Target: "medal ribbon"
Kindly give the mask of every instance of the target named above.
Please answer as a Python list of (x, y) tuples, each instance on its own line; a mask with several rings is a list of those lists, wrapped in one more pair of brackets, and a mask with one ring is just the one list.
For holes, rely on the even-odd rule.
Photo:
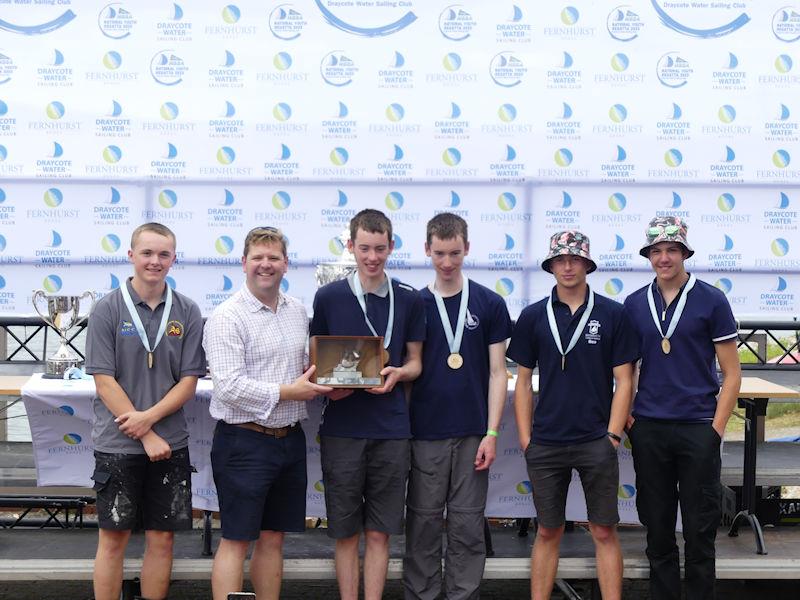
[(443, 298), (435, 289), (435, 284), (431, 287), (433, 295), (435, 299), (441, 321), (451, 354), (458, 354), (461, 346), (466, 318), (467, 307), (469, 295), (469, 281), (466, 276), (462, 276), (463, 278), (462, 296), (460, 302), (456, 324), (455, 333), (451, 327), (450, 320), (446, 310)]
[(687, 300), (688, 292), (694, 287), (696, 280), (695, 274), (690, 274), (689, 280), (682, 291), (677, 304), (666, 333), (663, 333), (661, 323), (660, 323), (654, 301), (653, 288), (656, 284), (655, 280), (648, 288), (647, 295), (649, 308), (655, 325), (663, 339), (669, 339), (673, 334), (679, 322)]
[(135, 307), (130, 294), (127, 288), (127, 281), (120, 286), (121, 292), (126, 306), (142, 343), (149, 356), (153, 353), (163, 337), (166, 330), (167, 324), (172, 306), (173, 297), (171, 287), (166, 283), (167, 291), (165, 305), (155, 342), (151, 350), (149, 341), (143, 324), (138, 312)]
[(553, 339), (558, 350), (562, 357), (562, 367), (563, 369), (564, 360), (566, 356), (575, 346), (591, 315), (594, 304), (594, 292), (589, 288), (588, 302), (583, 314), (567, 347), (566, 351), (562, 350), (562, 345), (554, 313), (552, 294), (546, 305), (548, 321)]
[[(389, 313), (383, 345), (384, 349), (388, 349), (391, 341), (394, 319), (394, 294), (391, 279), (388, 272), (384, 271), (388, 285), (389, 305)], [(353, 283), (354, 293), (361, 308), (367, 325), (374, 336), (379, 337), (379, 336), (369, 319), (367, 315), (367, 308), (363, 290), (357, 270), (353, 275)]]

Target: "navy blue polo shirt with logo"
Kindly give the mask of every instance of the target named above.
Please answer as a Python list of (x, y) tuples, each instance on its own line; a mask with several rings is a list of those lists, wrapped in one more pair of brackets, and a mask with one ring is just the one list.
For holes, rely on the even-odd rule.
[[(398, 383), (390, 393), (377, 395), (358, 389), (349, 396), (337, 401), (328, 401), (325, 407), (319, 431), (320, 435), (368, 439), (406, 439), (411, 437), (408, 408), (402, 383)], [(317, 291), (313, 305), (314, 312), (310, 327), (310, 335), (350, 335), (369, 336), (373, 335), (365, 321), (363, 312), (346, 278), (326, 285)], [(408, 285), (392, 280), (395, 303), (395, 312), (392, 338), (388, 349), (389, 357), (388, 365), (400, 367), (404, 364), (407, 342), (425, 341), (425, 317), (424, 308), (418, 292)], [(388, 287), (385, 282), (382, 288), (373, 293), (365, 293), (367, 314), (378, 335), (385, 335), (389, 310)]]
[[(489, 345), (506, 340), (511, 334), (511, 321), (505, 302), (498, 294), (473, 281), (469, 281), (469, 294), (464, 332), (459, 352), (465, 361), (460, 369), (451, 369), (446, 362), (450, 351), (434, 296), (428, 287), (419, 292), (425, 305), (427, 329), (423, 358), (423, 370), (421, 376), (414, 382), (411, 399), (411, 430), (415, 439), (434, 440), (485, 434), (487, 428), (489, 375)], [(451, 326), (455, 330), (462, 292), (443, 299)]]
[[(713, 420), (720, 386), (715, 364), (715, 343), (736, 339), (739, 330), (724, 292), (698, 279), (688, 294), (683, 314), (670, 340), (670, 354), (664, 354), (661, 347), (662, 335), (656, 327), (650, 311), (647, 296), (647, 288), (653, 285), (654, 301), (659, 315), (664, 302), (654, 282), (630, 294), (624, 303), (640, 341), (642, 359), (633, 412), (634, 417), (687, 421)], [(663, 328), (665, 333), (678, 303), (677, 297), (668, 307)]]
[[(635, 334), (621, 304), (595, 293), (594, 309), (574, 348), (567, 354), (565, 368), (561, 367), (561, 356), (552, 337), (546, 312), (547, 298), (525, 308), (520, 315), (513, 332), (507, 356), (522, 366), (531, 369), (539, 365), (539, 392), (533, 415), (532, 439), (536, 444), (551, 445), (567, 445), (588, 442), (606, 436), (613, 394), (613, 368), (638, 359), (638, 346)], [(566, 349), (586, 309), (587, 301), (572, 315), (567, 304), (558, 301), (555, 286), (552, 292), (554, 313), (563, 348)]]

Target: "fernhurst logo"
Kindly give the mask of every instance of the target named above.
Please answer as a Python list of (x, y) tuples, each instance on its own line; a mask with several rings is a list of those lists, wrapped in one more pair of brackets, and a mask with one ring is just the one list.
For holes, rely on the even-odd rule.
[(287, 192), (283, 191), (277, 191), (272, 197), (272, 206), (278, 210), (286, 210), (290, 206), (291, 202), (291, 197)]
[(345, 9), (340, 15), (335, 14), (326, 5), (338, 3), (329, 3), (322, 0), (315, 0), (315, 4), (329, 25), (347, 33), (363, 37), (377, 37), (390, 35), (402, 30), (416, 21), (417, 17), (412, 11), (405, 11), (403, 2), (385, 6), (381, 5), (379, 9), (381, 15), (391, 15), (396, 18), (390, 22), (381, 25), (353, 22), (352, 19), (363, 18), (364, 13), (373, 16), (377, 7), (373, 5), (353, 7), (349, 10)]
[(293, 4), (281, 4), (273, 9), (269, 16), (269, 26), (270, 30), (275, 37), (282, 40), (290, 41), (298, 38), (307, 24), (301, 12), (297, 10)]
[(517, 115), (517, 110), (513, 104), (507, 103), (501, 105), (498, 109), (498, 116), (500, 120), (506, 123), (512, 122), (516, 119)]
[(349, 85), (358, 71), (358, 68), (353, 60), (343, 52), (338, 50), (330, 52), (323, 57), (320, 66), (320, 72), (322, 77), (325, 82), (332, 86), (341, 87)]
[(133, 28), (136, 24), (136, 20), (131, 12), (120, 2), (115, 2), (109, 4), (102, 8), (98, 16), (98, 26), (103, 35), (112, 39), (123, 39), (129, 36)]
[(508, 296), (513, 293), (514, 289), (514, 285), (512, 280), (508, 278), (501, 278), (496, 281), (495, 287), (495, 291), (500, 295), (504, 297)]
[(781, 74), (786, 74), (791, 71), (793, 67), (793, 63), (792, 59), (789, 55), (784, 54), (777, 56), (774, 62), (774, 67), (777, 72)]
[(515, 489), (518, 494), (524, 495), (528, 495), (532, 494), (533, 487), (530, 481), (526, 480), (516, 483)]
[(447, 39), (454, 41), (462, 41), (469, 38), (476, 24), (475, 20), (469, 12), (461, 5), (450, 5), (443, 10), (440, 14), (438, 23), (440, 33)]
[(287, 52), (277, 52), (273, 57), (273, 65), (276, 69), (280, 71), (284, 71), (290, 69), (293, 63), (291, 55)]
[(624, 122), (627, 118), (628, 112), (625, 106), (621, 104), (616, 104), (611, 106), (608, 113), (610, 120), (616, 123), (620, 123)]
[(442, 155), (442, 159), (445, 164), (452, 167), (458, 165), (461, 161), (461, 153), (458, 149), (454, 147), (450, 147), (445, 150)]
[(236, 5), (231, 4), (224, 7), (221, 15), (223, 21), (227, 24), (234, 24), (238, 22), (241, 16), (241, 11)]
[(787, 255), (789, 251), (789, 245), (788, 241), (782, 238), (775, 238), (771, 243), (770, 247), (772, 254), (778, 257), (783, 257)]
[(782, 169), (787, 167), (791, 163), (791, 158), (789, 152), (783, 149), (779, 149), (773, 153), (772, 157), (772, 161), (773, 165), (777, 167)]
[(572, 6), (568, 6), (563, 8), (560, 14), (560, 18), (561, 22), (565, 25), (571, 26), (576, 24), (580, 18), (580, 14), (577, 8)]
[(681, 165), (683, 161), (683, 154), (677, 149), (673, 148), (666, 151), (664, 157), (665, 164), (670, 167), (675, 168)]
[(392, 122), (398, 122), (402, 120), (405, 115), (405, 111), (402, 105), (398, 103), (393, 103), (386, 107), (385, 115), (388, 120)]
[(784, 42), (794, 42), (800, 40), (800, 13), (797, 8), (790, 6), (785, 6), (777, 11), (773, 16), (772, 21), (772, 31), (776, 38)]
[(319, 480), (314, 483), (313, 487), (316, 492), (322, 493), (325, 491), (325, 487), (323, 481)]
[(217, 162), (222, 165), (228, 165), (232, 164), (235, 160), (236, 156), (235, 151), (230, 147), (226, 146), (222, 146), (217, 150), (216, 157)]
[(179, 113), (179, 109), (177, 105), (173, 102), (166, 102), (161, 105), (159, 112), (162, 119), (170, 121), (176, 119)]
[(159, 193), (157, 201), (162, 208), (169, 209), (173, 208), (177, 202), (177, 196), (176, 192), (170, 189), (164, 189)]
[(502, 192), (498, 197), (497, 203), (499, 208), (503, 211), (510, 211), (514, 209), (517, 203), (517, 200), (514, 194), (510, 192)]
[(400, 210), (403, 206), (404, 202), (404, 198), (402, 194), (396, 191), (392, 191), (387, 194), (384, 201), (387, 208), (393, 211)]
[(63, 283), (61, 277), (57, 275), (53, 274), (45, 277), (42, 284), (46, 292), (55, 293), (61, 290)]
[(607, 18), (607, 29), (610, 36), (617, 41), (627, 42), (637, 38), (644, 25), (639, 15), (634, 8), (628, 5), (622, 5), (613, 9), (609, 14)]
[(343, 242), (339, 237), (335, 237), (330, 239), (328, 244), (328, 248), (331, 253), (336, 256), (340, 256), (343, 254), (345, 247)]
[(452, 52), (444, 55), (442, 59), (442, 64), (445, 70), (452, 72), (458, 71), (462, 65), (462, 60), (459, 54)]
[(611, 195), (608, 200), (608, 205), (609, 209), (613, 212), (619, 212), (624, 210), (627, 204), (627, 200), (624, 194), (618, 192)]
[(234, 243), (231, 237), (223, 235), (217, 238), (214, 245), (217, 253), (221, 255), (228, 255), (233, 249)]
[(693, 70), (688, 60), (680, 55), (678, 52), (668, 52), (659, 59), (656, 67), (658, 79), (662, 85), (672, 88), (680, 88), (687, 84)]
[(76, 445), (81, 444), (82, 438), (79, 434), (75, 433), (66, 433), (63, 437), (64, 442), (69, 445)]
[(31, 25), (19, 25), (0, 18), (0, 31), (24, 35), (28, 36), (35, 35), (47, 34), (57, 30), (69, 23), (77, 16), (72, 10), (67, 10), (59, 16), (49, 21), (43, 23)]
[(618, 486), (618, 498), (622, 500), (630, 500), (634, 498), (636, 494), (636, 490), (635, 486), (628, 484), (623, 484)]
[(284, 122), (288, 121), (292, 115), (292, 110), (290, 105), (286, 103), (282, 102), (277, 104), (273, 107), (272, 114), (277, 121)]
[(102, 62), (105, 68), (109, 70), (117, 70), (121, 66), (122, 62), (122, 57), (120, 53), (115, 51), (109, 51), (102, 57)]
[(54, 208), (60, 206), (63, 201), (63, 194), (60, 189), (56, 188), (50, 188), (45, 191), (43, 197), (44, 203), (49, 207)]
[(118, 146), (114, 145), (110, 145), (105, 147), (102, 153), (103, 160), (107, 163), (112, 164), (119, 162), (122, 157), (122, 151)]
[[(681, 3), (659, 0), (651, 0), (652, 5), (662, 23), (667, 27), (683, 35), (698, 38), (715, 38), (731, 34), (744, 26), (750, 21), (750, 17), (744, 12), (739, 13), (740, 7), (745, 6), (741, 3), (699, 3), (690, 7), (690, 3)], [(678, 9), (674, 10), (676, 4)], [(671, 9), (668, 13), (667, 8)]]
[(344, 148), (340, 147), (335, 147), (330, 153), (329, 157), (332, 164), (336, 166), (342, 166), (346, 165), (349, 159), (349, 155), (348, 151)]
[(58, 101), (54, 101), (49, 103), (46, 107), (45, 111), (48, 118), (55, 120), (61, 119), (65, 113), (65, 109), (64, 104)]
[(623, 72), (627, 70), (630, 64), (630, 60), (626, 54), (622, 53), (617, 53), (612, 56), (610, 63), (613, 70), (617, 72)]
[(176, 85), (181, 83), (184, 75), (188, 69), (183, 60), (170, 49), (166, 49), (158, 52), (153, 56), (150, 62), (150, 73), (154, 80), (161, 85), (170, 86)]
[(121, 245), (121, 241), (118, 235), (114, 234), (107, 234), (101, 238), (101, 246), (104, 251), (108, 253), (113, 253), (118, 251)]
[(607, 295), (611, 296), (615, 296), (619, 295), (622, 291), (624, 287), (622, 280), (618, 278), (612, 278), (605, 282), (604, 289)]
[(718, 117), (721, 122), (726, 124), (734, 122), (736, 118), (736, 111), (734, 107), (726, 104), (720, 107), (717, 114)]
[(721, 290), (726, 296), (732, 291), (733, 285), (732, 281), (728, 278), (723, 277), (717, 280), (714, 284), (714, 286)]
[(573, 160), (573, 154), (569, 149), (565, 148), (557, 149), (554, 155), (554, 160), (556, 164), (560, 167), (566, 167), (570, 166)]
[(734, 209), (736, 203), (735, 198), (732, 193), (723, 193), (718, 197), (717, 202), (717, 206), (720, 211), (725, 213), (730, 212)]
[(62, 412), (62, 413), (67, 415), (70, 416), (74, 416), (75, 412), (73, 407), (68, 405), (62, 405), (58, 407)]

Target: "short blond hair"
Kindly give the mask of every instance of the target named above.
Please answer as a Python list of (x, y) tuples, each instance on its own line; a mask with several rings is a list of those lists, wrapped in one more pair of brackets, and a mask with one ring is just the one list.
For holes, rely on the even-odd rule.
[(257, 227), (249, 231), (245, 239), (243, 251), (243, 257), (247, 257), (251, 245), (270, 244), (279, 244), (284, 257), (288, 257), (287, 250), (287, 240), (283, 233), (277, 228), (268, 226)]
[(130, 245), (131, 249), (133, 249), (141, 234), (145, 232), (151, 232), (171, 239), (175, 247), (176, 245), (176, 237), (173, 231), (163, 224), (155, 222), (148, 222), (137, 227), (132, 233)]

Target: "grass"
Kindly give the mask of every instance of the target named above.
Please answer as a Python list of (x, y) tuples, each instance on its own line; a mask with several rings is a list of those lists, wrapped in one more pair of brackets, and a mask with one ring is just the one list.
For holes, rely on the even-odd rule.
[[(759, 362), (756, 354), (747, 346), (741, 345), (738, 350), (740, 361), (743, 364), (755, 364)], [(767, 360), (784, 355), (785, 350), (777, 343), (768, 338), (767, 341)], [(795, 337), (784, 337), (779, 339), (785, 348), (791, 348), (796, 342)], [(755, 341), (751, 339), (747, 342), (753, 349), (757, 349)]]

